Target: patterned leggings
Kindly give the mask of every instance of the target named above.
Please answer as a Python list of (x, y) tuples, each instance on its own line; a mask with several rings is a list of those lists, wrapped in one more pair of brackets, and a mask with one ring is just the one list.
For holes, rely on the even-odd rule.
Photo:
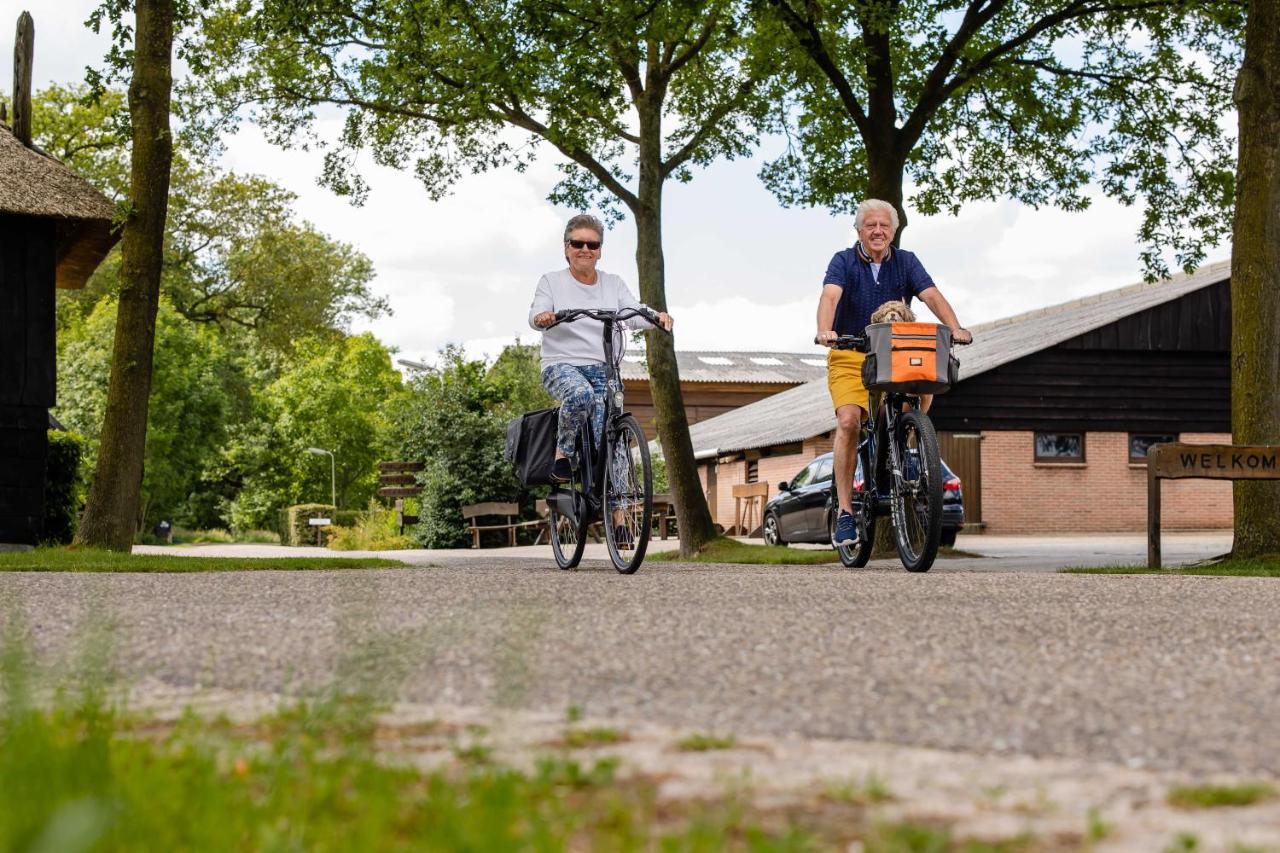
[(603, 396), (608, 388), (604, 364), (581, 365), (555, 364), (544, 368), (541, 375), (542, 382), (547, 391), (561, 403), (558, 423), (557, 449), (571, 460), (574, 456), (574, 444), (579, 429), (590, 414), (594, 440), (599, 443), (603, 434), (604, 403)]

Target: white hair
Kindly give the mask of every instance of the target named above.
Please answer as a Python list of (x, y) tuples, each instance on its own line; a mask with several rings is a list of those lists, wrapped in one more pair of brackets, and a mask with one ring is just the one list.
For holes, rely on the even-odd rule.
[(865, 214), (871, 211), (884, 211), (890, 215), (891, 224), (895, 234), (899, 227), (899, 217), (896, 208), (891, 204), (885, 201), (877, 199), (867, 199), (858, 204), (855, 216), (855, 231), (861, 227)]

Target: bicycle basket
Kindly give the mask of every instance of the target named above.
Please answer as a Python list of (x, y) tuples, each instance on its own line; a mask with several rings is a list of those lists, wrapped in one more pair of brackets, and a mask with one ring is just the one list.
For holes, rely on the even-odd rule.
[(870, 390), (909, 393), (944, 393), (959, 380), (959, 360), (951, 353), (952, 333), (948, 327), (932, 323), (915, 322), (874, 323), (866, 327), (868, 342), (867, 353), (862, 369), (863, 385)]
[(559, 411), (558, 407), (526, 413), (512, 420), (508, 426), (504, 458), (514, 465), (519, 482), (524, 486), (545, 485), (552, 483), (550, 477), (554, 461)]

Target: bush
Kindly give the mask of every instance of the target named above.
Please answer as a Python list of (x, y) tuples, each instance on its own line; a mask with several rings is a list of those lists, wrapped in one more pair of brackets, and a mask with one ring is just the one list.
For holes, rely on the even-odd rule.
[(362, 517), (365, 513), (358, 510), (335, 510), (331, 516), (334, 527), (351, 528), (358, 526), (360, 524)]
[(355, 525), (334, 528), (329, 542), (329, 549), (344, 551), (355, 550), (397, 550), (414, 548), (414, 542), (408, 537), (400, 534), (395, 512), (382, 507), (372, 501), (367, 511), (354, 513), (357, 517)]
[(336, 512), (336, 508), (330, 505), (318, 504), (304, 504), (289, 507), (287, 528), (288, 532), (288, 544), (292, 546), (308, 545), (314, 543), (316, 537), (315, 528), (308, 523), (311, 518), (332, 518)]
[(43, 544), (69, 544), (74, 536), (81, 504), (83, 500), (84, 484), (81, 468), (84, 442), (77, 434), (51, 429), (48, 433), (48, 451), (45, 480), (45, 511), (42, 540)]

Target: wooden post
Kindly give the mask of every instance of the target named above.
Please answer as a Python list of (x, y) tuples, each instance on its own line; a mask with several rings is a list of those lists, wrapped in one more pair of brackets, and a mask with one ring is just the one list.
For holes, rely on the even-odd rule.
[(1147, 468), (1148, 490), (1148, 568), (1157, 569), (1161, 566), (1160, 520), (1161, 480), (1158, 470), (1158, 465), (1154, 463), (1149, 454)]
[(13, 132), (17, 139), (27, 146), (32, 144), (31, 100), (32, 94), (32, 74), (34, 31), (34, 23), (30, 14), (25, 11), (18, 18), (14, 49)]

